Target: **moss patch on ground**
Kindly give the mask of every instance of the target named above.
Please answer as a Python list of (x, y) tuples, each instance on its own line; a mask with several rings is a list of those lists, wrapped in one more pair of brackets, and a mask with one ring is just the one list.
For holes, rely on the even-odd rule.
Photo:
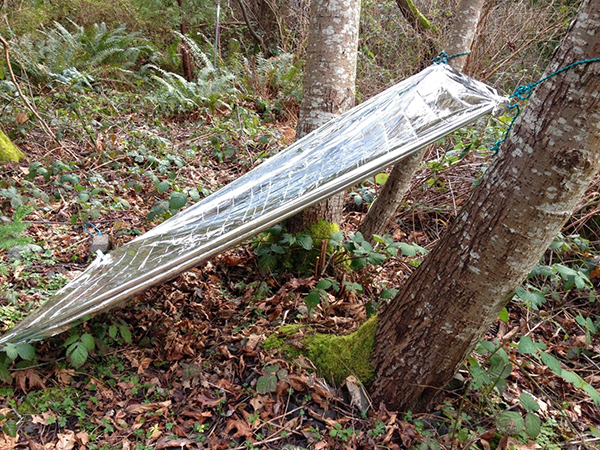
[[(312, 333), (310, 328), (306, 329), (301, 325), (288, 325), (280, 328), (277, 333), (273, 334), (262, 343), (264, 349), (279, 349), (286, 357), (295, 358), (302, 354), (310, 359), (316, 366), (320, 376), (339, 385), (350, 375), (354, 375), (365, 385), (369, 385), (373, 381), (374, 371), (370, 361), (378, 322), (377, 317), (372, 317), (357, 330), (349, 335), (339, 336), (327, 334)], [(291, 343), (302, 331), (306, 334), (299, 342)]]

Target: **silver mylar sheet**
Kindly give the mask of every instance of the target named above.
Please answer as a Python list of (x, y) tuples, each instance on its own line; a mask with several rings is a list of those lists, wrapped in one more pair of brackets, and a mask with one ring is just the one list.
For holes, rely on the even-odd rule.
[(98, 256), (83, 273), (60, 290), (49, 300), (0, 338), (0, 346), (40, 340), (65, 330), (83, 317), (106, 309), (149, 287), (173, 278), (182, 272), (299, 212), (303, 209), (374, 175), (420, 148), (472, 122), (508, 100), (488, 86), (455, 71), (445, 64), (431, 66), (334, 119), (218, 191), (111, 253)]

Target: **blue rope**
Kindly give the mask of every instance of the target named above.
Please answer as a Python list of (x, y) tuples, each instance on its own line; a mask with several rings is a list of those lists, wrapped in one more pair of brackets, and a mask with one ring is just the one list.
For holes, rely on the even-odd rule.
[(92, 223), (91, 222), (87, 222), (84, 226), (84, 231), (92, 236), (96, 236), (93, 234), (92, 233), (92, 232), (87, 229), (89, 225), (90, 226), (93, 227), (97, 232), (97, 236), (98, 236), (102, 235), (101, 231)]
[(471, 53), (471, 51), (461, 52), (463, 53), (457, 53), (452, 55), (448, 55), (445, 51), (442, 51), (441, 53), (432, 60), (432, 64), (448, 64), (448, 61), (451, 59), (462, 56), (465, 56)]
[[(600, 58), (593, 58), (591, 59), (581, 60), (570, 64), (550, 74), (534, 83), (530, 83), (526, 85), (520, 85), (515, 90), (508, 98), (511, 99), (515, 99), (525, 101), (529, 99), (533, 91), (537, 86), (551, 78), (563, 72), (576, 66), (596, 62), (600, 62)], [(502, 139), (496, 142), (490, 149), (496, 155), (500, 148), (500, 146), (508, 137), (517, 118), (519, 117), (521, 110), (518, 103), (508, 104), (508, 109), (515, 109), (516, 113), (512, 119)]]

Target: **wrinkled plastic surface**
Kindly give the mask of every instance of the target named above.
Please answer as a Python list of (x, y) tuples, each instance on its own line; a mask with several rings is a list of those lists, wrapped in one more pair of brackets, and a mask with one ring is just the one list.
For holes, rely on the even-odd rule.
[(85, 271), (53, 296), (47, 303), (40, 307), (0, 338), (0, 347), (9, 342), (16, 344), (42, 339), (66, 330), (82, 317), (104, 310), (148, 287), (168, 280), (208, 258), (266, 229), (309, 206), (376, 174), (405, 156), (490, 112), (506, 100), (489, 87), (453, 70), (448, 65), (433, 65), (356, 107), (311, 133), (228, 185), (143, 235), (106, 255), (98, 256)]

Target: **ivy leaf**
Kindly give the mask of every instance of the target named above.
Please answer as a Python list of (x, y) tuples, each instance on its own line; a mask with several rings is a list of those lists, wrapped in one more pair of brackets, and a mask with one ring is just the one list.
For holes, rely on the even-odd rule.
[(200, 200), (200, 194), (198, 190), (199, 189), (193, 188), (188, 191), (189, 195), (192, 200), (192, 201), (196, 202)]
[(395, 297), (398, 292), (398, 289), (390, 288), (391, 289), (384, 288), (381, 293), (380, 296), (381, 299), (391, 299)]
[(173, 191), (175, 192), (171, 192), (169, 202), (169, 209), (174, 210), (178, 210), (184, 206), (187, 202), (187, 195), (183, 194), (184, 193), (177, 192)]
[(546, 300), (544, 295), (542, 293), (535, 291), (530, 291), (522, 287), (518, 287), (515, 291), (516, 296), (522, 300), (530, 307), (535, 310), (538, 310), (540, 306), (544, 304)]
[(276, 390), (278, 380), (277, 379), (277, 375), (273, 373), (268, 373), (268, 374), (261, 376), (257, 379), (256, 385), (256, 389), (259, 394), (265, 394), (275, 392)]
[(416, 256), (417, 252), (417, 249), (412, 245), (404, 243), (400, 243), (400, 248), (402, 255), (411, 257)]
[(170, 188), (171, 184), (169, 181), (163, 181), (159, 183), (158, 182), (157, 189), (158, 193), (162, 193), (161, 194), (168, 190)]

